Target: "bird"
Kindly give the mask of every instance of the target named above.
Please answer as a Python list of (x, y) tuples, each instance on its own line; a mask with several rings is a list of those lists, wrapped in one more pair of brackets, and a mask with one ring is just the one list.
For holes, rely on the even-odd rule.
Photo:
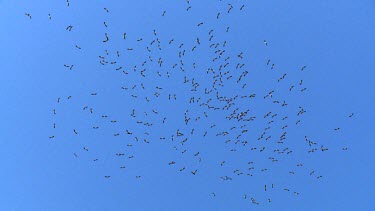
[(105, 42), (109, 41), (109, 38), (107, 33), (105, 33), (105, 35), (106, 39), (102, 41)]
[(32, 19), (32, 18), (30, 13), (25, 13), (26, 16), (30, 18), (28, 19)]
[(70, 25), (66, 27), (67, 32), (68, 31), (71, 31), (73, 27), (74, 26)]

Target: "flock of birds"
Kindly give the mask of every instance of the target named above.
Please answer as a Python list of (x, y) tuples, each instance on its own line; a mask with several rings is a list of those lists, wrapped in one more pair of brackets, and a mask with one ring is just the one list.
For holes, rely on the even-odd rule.
[[(302, 159), (298, 161), (300, 154), (309, 156), (330, 150), (324, 144), (306, 134), (298, 138), (297, 132), (302, 130), (303, 124), (308, 125), (304, 118), (308, 111), (303, 104), (303, 96), (309, 89), (305, 81), (304, 74), (309, 68), (303, 64), (293, 70), (281, 72), (271, 58), (264, 58), (265, 77), (254, 81), (255, 73), (246, 63), (246, 56), (244, 52), (237, 52), (230, 48), (230, 40), (222, 39), (221, 33), (230, 34), (230, 26), (210, 29), (204, 32), (202, 27), (211, 23), (197, 22), (195, 27), (197, 36), (184, 43), (177, 36), (166, 39), (158, 34), (158, 30), (154, 29), (149, 30), (150, 41), (139, 37), (134, 40), (135, 45), (124, 48), (106, 50), (113, 40), (126, 42), (133, 37), (124, 32), (117, 34), (110, 34), (110, 22), (104, 19), (102, 28), (106, 31), (102, 36), (103, 51), (97, 58), (98, 68), (105, 68), (113, 71), (124, 84), (116, 90), (123, 98), (132, 101), (126, 109), (128, 115), (123, 119), (100, 112), (88, 102), (80, 108), (85, 115), (96, 116), (88, 129), (71, 128), (66, 131), (78, 139), (81, 134), (94, 133), (101, 130), (114, 139), (126, 138), (126, 148), (120, 149), (111, 156), (123, 159), (125, 164), (138, 157), (126, 150), (145, 144), (165, 144), (175, 153), (176, 157), (165, 163), (174, 171), (194, 176), (200, 176), (204, 165), (209, 165), (224, 173), (216, 176), (216, 180), (229, 182), (240, 177), (250, 178), (271, 172), (276, 165), (284, 165), (290, 170), (284, 173), (292, 176), (296, 174), (308, 176), (316, 180), (323, 177), (317, 170), (306, 167)], [(55, 135), (58, 128), (59, 107), (74, 102), (74, 96), (57, 97), (53, 111), (53, 129), (49, 137), (50, 141), (65, 139)], [(217, 13), (215, 18), (218, 22), (223, 16), (246, 11), (246, 6), (233, 3), (226, 3), (226, 9)], [(269, 183), (260, 185), (265, 192), (278, 188), (298, 197), (299, 191), (282, 185)], [(254, 204), (271, 203), (271, 196), (261, 201), (253, 194), (243, 193), (243, 198)], [(82, 154), (92, 152), (90, 144), (85, 144), (72, 153), (78, 160)], [(78, 65), (67, 63), (63, 65), (67, 71), (76, 71)], [(124, 59), (123, 55), (137, 54), (137, 59), (132, 60)], [(94, 99), (101, 96), (100, 91), (86, 94)], [(192, 8), (189, 0), (186, 0), (186, 12), (191, 12)], [(261, 40), (265, 49), (272, 47), (266, 40)], [(69, 24), (66, 28), (67, 33), (77, 28)], [(93, 156), (91, 162), (100, 162), (102, 158)], [(122, 171), (128, 168), (127, 164), (116, 166)], [(211, 145), (214, 152), (209, 152), (203, 146)], [(340, 131), (340, 127), (329, 129), (334, 133)], [(161, 18), (167, 18), (167, 11), (162, 11)], [(104, 174), (103, 178), (108, 179), (116, 175)], [(103, 13), (111, 13), (110, 9), (104, 8)], [(32, 19), (31, 13), (25, 13), (28, 19)], [(74, 48), (81, 51), (81, 46), (77, 44)], [(133, 175), (137, 179), (142, 179), (142, 175)], [(114, 133), (108, 134), (109, 128), (113, 128)], [(339, 150), (348, 150), (348, 147), (339, 147)], [(267, 87), (259, 86), (261, 80)], [(221, 193), (211, 192), (213, 197)], [(48, 13), (48, 19), (52, 20), (52, 15)], [(347, 117), (353, 118), (354, 112)], [(244, 156), (251, 159), (241, 160)], [(214, 159), (205, 157), (213, 155)], [(118, 125), (126, 121), (126, 125)], [(71, 3), (67, 0), (68, 8)]]

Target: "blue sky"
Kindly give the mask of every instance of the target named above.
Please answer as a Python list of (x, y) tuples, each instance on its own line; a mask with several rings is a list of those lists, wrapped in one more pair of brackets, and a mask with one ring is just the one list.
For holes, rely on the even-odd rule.
[[(68, 8), (65, 0), (53, 1), (41, 0), (20, 2), (5, 0), (0, 3), (1, 43), (0, 114), (2, 118), (0, 130), (0, 210), (286, 210), (374, 210), (374, 143), (372, 139), (374, 112), (374, 65), (375, 3), (371, 1), (275, 1), (210, 0), (204, 1), (158, 1), (143, 0), (127, 2), (117, 0), (96, 2), (71, 0)], [(228, 67), (223, 68), (222, 75), (229, 70), (233, 78), (222, 77), (224, 85), (210, 94), (204, 94), (204, 88), (212, 89), (213, 77), (219, 74), (219, 67), (229, 55)], [(229, 110), (215, 110), (199, 105), (212, 98), (211, 106), (220, 107), (227, 105), (215, 98), (216, 91), (227, 98), (239, 96)], [(236, 108), (257, 117), (255, 121), (247, 122), (225, 119)], [(317, 143), (317, 151), (310, 154), (304, 136)], [(270, 141), (257, 139), (267, 126), (272, 126), (266, 136), (271, 135)], [(268, 124), (272, 117), (262, 118), (269, 111), (278, 115), (272, 124)], [(283, 144), (275, 143), (285, 130), (288, 135)], [(290, 154), (277, 154), (274, 149), (285, 149), (294, 151)], [(178, 128), (185, 136), (170, 140)], [(239, 84), (235, 82), (244, 70), (249, 72)], [(239, 142), (248, 141), (246, 146), (234, 143), (238, 134), (242, 135)], [(192, 120), (185, 126), (184, 117), (185, 111)], [(288, 102), (287, 107), (271, 102), (275, 100)], [(201, 98), (199, 103), (189, 103), (190, 97)], [(216, 61), (211, 60), (225, 49), (223, 56)], [(230, 131), (229, 136), (216, 136), (222, 131)], [(181, 64), (178, 52), (186, 51)], [(255, 99), (239, 97), (256, 93)], [(102, 65), (99, 56), (104, 56), (108, 64)], [(191, 91), (193, 83), (199, 83), (197, 91)], [(274, 97), (262, 98), (274, 89)], [(307, 112), (297, 117), (300, 106)], [(205, 73), (209, 67), (215, 69), (215, 73)], [(221, 180), (221, 176), (230, 176), (232, 180)], [(275, 157), (279, 162), (270, 162), (269, 157)], [(249, 132), (241, 133), (243, 124)], [(110, 40), (104, 44), (105, 32)], [(321, 146), (330, 149), (322, 153)], [(74, 26), (71, 31), (65, 29), (70, 25)], [(163, 62), (162, 67), (157, 63), (160, 58)], [(236, 69), (237, 63), (246, 65)], [(282, 116), (289, 116), (286, 121), (281, 120)], [(130, 116), (134, 108), (136, 117)], [(146, 78), (140, 74), (145, 69)], [(219, 43), (217, 48), (208, 46)], [(158, 38), (162, 50), (158, 50)], [(198, 169), (196, 176), (190, 173)], [(64, 64), (73, 67), (70, 71)], [(252, 197), (259, 205), (252, 203)], [(277, 82), (285, 74), (285, 79)], [(287, 124), (288, 129), (280, 129)], [(30, 13), (31, 19), (24, 14)]]

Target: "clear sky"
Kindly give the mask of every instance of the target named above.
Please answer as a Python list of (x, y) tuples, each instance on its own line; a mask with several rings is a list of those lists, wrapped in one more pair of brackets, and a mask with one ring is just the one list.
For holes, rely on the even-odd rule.
[[(43, 0), (25, 1), (1, 0), (0, 5), (1, 44), (0, 63), (0, 167), (0, 210), (130, 210), (134, 211), (215, 210), (374, 210), (375, 167), (373, 131), (375, 114), (374, 74), (375, 56), (375, 2), (370, 0), (356, 1), (333, 1), (269, 0), (255, 1), (233, 0), (189, 0), (168, 1), (164, 0), (110, 1), (69, 0), (69, 8), (65, 0)], [(288, 132), (282, 143), (277, 143), (282, 132)], [(248, 112), (242, 119), (233, 119), (237, 114)], [(185, 135), (177, 137), (177, 129)], [(273, 96), (264, 97), (274, 89)], [(253, 116), (255, 121), (243, 121)], [(241, 73), (246, 75), (237, 83)], [(214, 91), (205, 95), (205, 89)], [(191, 118), (186, 126), (185, 118)], [(285, 101), (288, 106), (280, 106)]]

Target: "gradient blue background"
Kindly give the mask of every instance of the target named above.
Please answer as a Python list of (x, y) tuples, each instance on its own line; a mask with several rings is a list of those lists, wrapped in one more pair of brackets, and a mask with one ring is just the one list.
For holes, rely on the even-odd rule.
[[(375, 167), (373, 131), (375, 114), (374, 74), (375, 54), (375, 3), (369, 0), (357, 1), (300, 1), (296, 0), (234, 1), (235, 11), (230, 17), (215, 21), (217, 10), (226, 11), (226, 1), (191, 1), (192, 8), (191, 13), (186, 13), (186, 1), (152, 1), (148, 0), (128, 1), (105, 1), (71, 0), (71, 6), (67, 8), (65, 0), (53, 1), (18, 1), (2, 0), (0, 4), (1, 23), (0, 84), (0, 201), (0, 210), (216, 210), (374, 210)], [(308, 66), (304, 76), (308, 92), (303, 101), (309, 112), (307, 119), (309, 131), (317, 139), (328, 139), (339, 142), (336, 148), (348, 145), (349, 151), (332, 150), (328, 153), (317, 156), (311, 161), (325, 178), (318, 182), (314, 180), (295, 179), (301, 196), (295, 197), (281, 191), (273, 194), (273, 203), (256, 206), (242, 199), (245, 179), (224, 184), (208, 179), (204, 175), (197, 177), (171, 170), (164, 164), (174, 158), (174, 154), (168, 147), (154, 144), (137, 148), (134, 154), (140, 158), (139, 163), (133, 166), (135, 173), (127, 176), (120, 175), (105, 164), (93, 165), (91, 157), (87, 157), (80, 149), (90, 140), (96, 141), (96, 151), (103, 151), (102, 158), (110, 164), (117, 146), (112, 135), (115, 130), (107, 126), (108, 134), (81, 136), (81, 145), (73, 141), (72, 129), (86, 123), (87, 117), (80, 114), (82, 107), (90, 101), (100, 112), (117, 117), (128, 115), (131, 110), (131, 98), (121, 98), (118, 75), (98, 65), (98, 55), (103, 55), (104, 49), (113, 50), (136, 46), (135, 39), (141, 37), (151, 39), (154, 27), (167, 40), (173, 36), (181, 42), (195, 42), (196, 23), (202, 22), (208, 23), (203, 26), (206, 33), (209, 29), (230, 26), (231, 34), (222, 33), (224, 38), (231, 41), (231, 49), (236, 53), (244, 51), (247, 65), (258, 69), (269, 56), (280, 68), (297, 70), (304, 65)], [(66, 115), (59, 117), (59, 123), (66, 132), (61, 132), (62, 140), (53, 142), (47, 138), (52, 134), (52, 111), (55, 107), (57, 97), (65, 98), (71, 94), (73, 103), (63, 106), (57, 111)], [(104, 47), (102, 42), (106, 30), (114, 42)], [(125, 30), (128, 34), (129, 44), (122, 44), (121, 36)], [(92, 92), (98, 92), (102, 96), (94, 102), (88, 95)], [(74, 71), (68, 72), (62, 64), (75, 64)], [(332, 129), (338, 126), (342, 127), (342, 134), (332, 134)], [(74, 27), (71, 33), (64, 29), (71, 23)], [(140, 181), (133, 178), (138, 173), (144, 175)], [(79, 160), (71, 155), (77, 150), (80, 154)], [(237, 10), (242, 3), (246, 5), (242, 13)], [(263, 39), (268, 40), (269, 45), (266, 53)], [(103, 175), (114, 175), (110, 180), (104, 180)], [(25, 11), (32, 14), (32, 21), (25, 16)], [(352, 111), (356, 115), (349, 121), (347, 117)], [(128, 59), (137, 60), (136, 51)], [(109, 25), (108, 30), (103, 27), (104, 19)], [(73, 46), (77, 44), (83, 48), (80, 52)], [(104, 12), (103, 7), (111, 9), (109, 14)], [(160, 16), (165, 9), (167, 13), (164, 19)], [(52, 14), (52, 21), (48, 20), (48, 13)], [(216, 192), (218, 196), (212, 197), (211, 192)], [(205, 145), (208, 152), (211, 146)], [(129, 110), (122, 111), (127, 105)], [(119, 38), (115, 42), (115, 33)]]

